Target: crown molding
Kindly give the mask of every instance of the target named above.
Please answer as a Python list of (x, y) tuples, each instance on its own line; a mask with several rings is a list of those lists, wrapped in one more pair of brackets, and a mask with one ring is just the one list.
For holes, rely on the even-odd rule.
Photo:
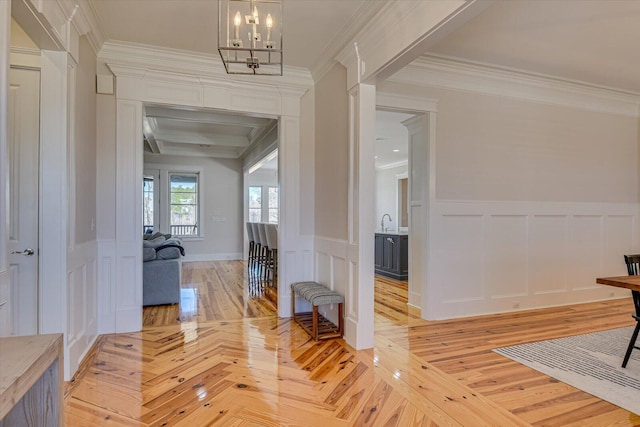
[(404, 160), (392, 163), (380, 166), (381, 167), (376, 167), (377, 170), (385, 170), (392, 169), (398, 167), (404, 166), (408, 166), (408, 160)]
[(343, 47), (336, 56), (336, 60), (348, 68), (356, 59), (355, 51), (353, 43), (357, 41), (360, 51), (375, 49), (375, 46), (379, 46), (379, 41), (389, 37), (388, 29), (393, 28), (393, 24), (401, 21), (403, 17), (412, 12), (417, 7), (416, 2), (392, 0), (392, 1), (383, 2), (383, 6), (379, 8), (375, 16), (371, 17), (364, 26), (357, 31), (356, 35), (343, 44)]
[(119, 68), (123, 73), (125, 68), (141, 70), (150, 70), (181, 75), (179, 79), (184, 80), (190, 76), (194, 79), (221, 79), (241, 85), (246, 82), (285, 89), (289, 88), (293, 89), (306, 90), (313, 86), (313, 80), (308, 70), (294, 67), (285, 67), (283, 76), (254, 76), (228, 75), (218, 55), (210, 55), (174, 49), (162, 48), (154, 46), (112, 41), (106, 41), (98, 53), (98, 59), (108, 64), (112, 71)]
[[(92, 0), (56, 0), (63, 11), (80, 36), (85, 35), (94, 53), (97, 54), (104, 43), (104, 33), (98, 19), (96, 10)], [(73, 13), (76, 6), (78, 6), (77, 10)]]
[(95, 6), (92, 0), (86, 0), (80, 4), (80, 8), (78, 15), (83, 27), (88, 29), (84, 33), (91, 47), (96, 55), (98, 54), (105, 41), (104, 31), (102, 30), (102, 26), (98, 18), (98, 14), (95, 8)]
[(387, 2), (375, 1), (365, 1), (354, 14), (352, 18), (330, 42), (325, 48), (317, 61), (311, 68), (311, 73), (315, 82), (320, 81), (330, 70), (335, 64), (339, 53), (343, 51), (347, 45), (383, 8), (387, 6)]
[(455, 58), (432, 55), (424, 55), (387, 79), (388, 81), (412, 85), (456, 90), (523, 100), (599, 112), (635, 117), (640, 116), (640, 94), (561, 78), (481, 63), (465, 61)]
[(433, 112), (437, 112), (437, 108), (438, 100), (430, 98), (410, 96), (378, 91), (376, 94), (376, 104), (377, 108), (396, 110), (400, 110), (404, 112), (409, 111), (418, 113)]

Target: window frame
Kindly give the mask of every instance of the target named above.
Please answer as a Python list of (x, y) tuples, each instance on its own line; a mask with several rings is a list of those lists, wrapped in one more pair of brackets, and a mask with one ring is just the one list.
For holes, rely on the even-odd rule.
[[(249, 185), (248, 189), (247, 204), (248, 222), (262, 222), (263, 216), (263, 210), (264, 202), (263, 204), (264, 196), (264, 189), (262, 185)], [(260, 188), (260, 206), (257, 208), (251, 206), (251, 188)], [(260, 221), (253, 221), (251, 216), (251, 212), (255, 210), (259, 210), (259, 215)]]
[(154, 196), (158, 203), (156, 211), (159, 217), (157, 222), (158, 228), (156, 229), (154, 223), (154, 232), (159, 231), (166, 233), (170, 233), (170, 173), (198, 174), (198, 235), (194, 235), (180, 236), (183, 241), (199, 241), (204, 240), (206, 231), (205, 211), (205, 203), (204, 196), (206, 194), (204, 167), (193, 165), (176, 165), (149, 163), (145, 163), (144, 168), (144, 175), (152, 175), (157, 176), (158, 182), (155, 187)]
[[(201, 218), (200, 215), (201, 198), (200, 177), (199, 172), (193, 172), (173, 171), (168, 171), (167, 177), (168, 189), (167, 209), (168, 215), (168, 229), (171, 234), (183, 238), (195, 238), (200, 237)], [(183, 192), (186, 193), (194, 193), (195, 203), (173, 203), (173, 176), (189, 176), (195, 178), (195, 192)], [(195, 224), (186, 224), (187, 227), (195, 226), (196, 231), (194, 234), (180, 234), (172, 232), (174, 227), (185, 226), (185, 224), (172, 224), (174, 206), (194, 206)]]
[[(279, 203), (280, 199), (279, 190), (279, 185), (267, 185), (267, 211), (266, 218), (268, 223), (272, 223), (277, 224), (279, 223)], [(271, 189), (276, 189), (276, 206), (272, 208), (270, 203), (271, 201), (270, 197)], [(271, 215), (271, 210), (275, 210), (277, 219), (274, 223), (270, 221)]]

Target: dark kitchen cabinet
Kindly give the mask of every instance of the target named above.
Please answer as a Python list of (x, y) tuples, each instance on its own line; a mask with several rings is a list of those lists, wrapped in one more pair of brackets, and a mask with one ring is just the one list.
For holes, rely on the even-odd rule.
[(375, 273), (398, 280), (408, 280), (408, 234), (375, 233)]

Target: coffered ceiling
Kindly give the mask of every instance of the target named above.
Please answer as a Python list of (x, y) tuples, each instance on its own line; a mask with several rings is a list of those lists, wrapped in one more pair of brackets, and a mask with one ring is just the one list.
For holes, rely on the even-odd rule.
[(143, 127), (145, 151), (149, 153), (171, 155), (204, 156), (230, 158), (239, 158), (255, 143), (259, 141), (277, 126), (277, 120), (273, 118), (257, 117), (210, 111), (179, 109), (148, 105), (145, 108)]

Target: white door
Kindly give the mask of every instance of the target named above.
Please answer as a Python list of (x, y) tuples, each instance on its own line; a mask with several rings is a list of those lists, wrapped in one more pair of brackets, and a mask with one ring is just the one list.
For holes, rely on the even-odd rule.
[(10, 330), (12, 335), (38, 334), (38, 202), (39, 180), (40, 74), (39, 70), (15, 68), (10, 69), (10, 88), (8, 100), (8, 110), (9, 114), (8, 127), (9, 140), (8, 149), (9, 171), (9, 240), (8, 244), (10, 281)]

